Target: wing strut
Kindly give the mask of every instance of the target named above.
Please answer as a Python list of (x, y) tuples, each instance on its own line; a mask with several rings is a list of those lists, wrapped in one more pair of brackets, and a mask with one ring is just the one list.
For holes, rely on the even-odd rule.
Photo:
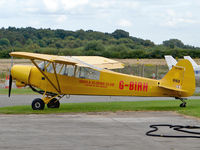
[[(61, 93), (60, 88), (57, 77), (57, 74), (56, 77), (58, 85), (59, 88), (56, 87), (51, 81), (48, 77), (39, 67), (32, 58), (31, 61), (37, 68), (45, 77), (54, 88), (59, 94)], [(55, 66), (54, 68), (54, 73), (55, 71)], [(54, 66), (54, 65), (53, 64), (53, 66)], [(56, 74), (56, 73), (55, 72), (55, 74)]]
[(56, 68), (54, 63), (52, 63), (53, 68), (54, 70), (54, 74), (56, 78), (58, 88), (59, 92), (60, 93), (61, 93), (59, 81), (57, 75)]

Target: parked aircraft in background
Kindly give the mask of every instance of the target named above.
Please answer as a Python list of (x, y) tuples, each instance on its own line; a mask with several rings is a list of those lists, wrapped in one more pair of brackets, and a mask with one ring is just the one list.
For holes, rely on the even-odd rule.
[[(195, 77), (200, 77), (200, 65), (196, 65), (198, 64), (189, 56), (184, 56), (184, 59), (186, 59), (190, 61), (193, 67), (195, 73)], [(177, 62), (171, 55), (166, 55), (165, 58), (166, 61), (168, 66), (169, 70), (178, 63)]]
[(200, 65), (196, 65), (198, 64), (189, 56), (184, 56), (184, 59), (186, 59), (190, 61), (193, 67), (195, 72), (195, 76), (196, 76), (200, 77)]
[(171, 70), (173, 66), (174, 66), (178, 63), (177, 62), (171, 55), (165, 55), (165, 59), (167, 63), (169, 70)]
[[(43, 95), (42, 98), (36, 98), (32, 103), (32, 110), (43, 110), (46, 103), (48, 108), (59, 108), (60, 105), (59, 100), (65, 95), (96, 95), (119, 96), (137, 96), (150, 97), (148, 96), (157, 97), (174, 97), (182, 101), (180, 107), (185, 107), (186, 103), (183, 97), (187, 97), (193, 95), (195, 88), (195, 79), (193, 67), (188, 60), (181, 60), (160, 80), (151, 79), (147, 78), (119, 73), (107, 69), (119, 68), (123, 68), (122, 64), (116, 61), (107, 58), (96, 56), (60, 56), (52, 55), (21, 52), (13, 52), (9, 55), (16, 57), (20, 57), (28, 59), (34, 64), (34, 66), (20, 65), (15, 65), (11, 68), (11, 72), (9, 86), (9, 95), (10, 97), (12, 83), (12, 79), (16, 79), (16, 85), (21, 86), (29, 86), (34, 91)], [(41, 60), (41, 64), (37, 62)]]

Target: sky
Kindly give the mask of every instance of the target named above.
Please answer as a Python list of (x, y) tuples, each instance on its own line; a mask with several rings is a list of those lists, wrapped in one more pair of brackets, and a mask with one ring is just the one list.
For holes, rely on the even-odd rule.
[(200, 0), (0, 0), (0, 28), (2, 27), (6, 28), (10, 26), (13, 27), (26, 27), (43, 28), (60, 29), (76, 31), (81, 29), (112, 33), (117, 29), (121, 29), (129, 32), (130, 36), (150, 40), (157, 44), (162, 44), (163, 41), (171, 39), (179, 39), (185, 44), (200, 47)]

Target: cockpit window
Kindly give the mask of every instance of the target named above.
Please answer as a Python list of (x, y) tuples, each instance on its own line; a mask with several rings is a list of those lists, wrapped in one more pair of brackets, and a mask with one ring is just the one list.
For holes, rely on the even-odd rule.
[[(63, 75), (65, 70), (65, 65), (63, 64), (56, 63), (55, 65), (56, 73), (59, 74)], [(50, 73), (54, 73), (54, 71), (52, 63), (48, 63), (50, 64), (47, 64), (46, 69), (46, 71)]]
[(53, 68), (52, 63), (49, 63), (47, 66), (46, 71), (51, 73), (55, 73), (54, 72)]
[[(87, 67), (83, 67), (77, 66), (76, 67), (73, 65), (68, 65), (56, 63), (55, 65), (56, 73), (62, 75), (70, 76), (71, 77), (75, 76), (76, 78), (91, 79), (95, 80), (99, 80), (100, 74), (100, 72), (93, 69)], [(52, 63), (44, 61), (42, 62), (38, 65), (41, 70), (46, 71), (50, 73), (54, 73), (54, 71)]]
[(38, 66), (42, 71), (44, 71), (51, 72), (51, 71), (53, 68), (51, 63), (46, 61), (41, 62)]
[(77, 67), (76, 73), (76, 77), (78, 78), (91, 79), (95, 80), (99, 80), (100, 72), (87, 67)]
[(43, 71), (45, 70), (45, 61), (44, 61), (42, 62), (37, 66)]
[(64, 65), (63, 64), (59, 64), (57, 63), (55, 67), (56, 67), (56, 73), (59, 74), (64, 74), (62, 73), (63, 71), (62, 72), (63, 68)]
[(74, 76), (75, 68), (75, 66), (71, 65), (66, 65), (65, 70), (65, 75), (70, 76), (70, 77)]

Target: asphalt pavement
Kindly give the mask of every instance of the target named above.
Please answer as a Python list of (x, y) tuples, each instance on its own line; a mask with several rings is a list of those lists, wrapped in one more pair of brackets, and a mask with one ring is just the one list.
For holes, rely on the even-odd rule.
[[(152, 150), (150, 149), (159, 150), (200, 150), (200, 143), (198, 138), (174, 138), (154, 137), (146, 136), (145, 133), (150, 130), (149, 125), (156, 124), (188, 125), (200, 126), (200, 120), (195, 118), (187, 117), (171, 112), (151, 112), (119, 112), (113, 113), (109, 112), (89, 113), (85, 113), (77, 114), (73, 113), (67, 114), (33, 115), (0, 115), (0, 149), (19, 150), (44, 150), (111, 150)], [(75, 95), (67, 98), (66, 97), (62, 99), (61, 103), (97, 102), (106, 101), (135, 101), (158, 100), (174, 100), (174, 98), (160, 97), (157, 98), (153, 97), (149, 98), (145, 97), (120, 97), (98, 96), (79, 96)], [(21, 105), (30, 105), (34, 98), (40, 97), (40, 95), (12, 95), (10, 99), (5, 95), (0, 95), (0, 106)], [(167, 127), (161, 127), (158, 132), (160, 134), (175, 135), (182, 135), (187, 136), (191, 134), (177, 132)], [(190, 99), (200, 99), (200, 97), (190, 97)]]
[[(0, 149), (17, 150), (83, 150), (200, 150), (200, 144), (199, 139), (189, 138), (183, 138), (185, 139), (177, 138), (151, 137), (145, 135), (146, 132), (150, 130), (149, 125), (154, 124), (163, 124), (194, 125), (200, 125), (200, 120), (185, 117), (172, 112), (127, 112), (107, 113), (103, 113), (63, 114), (58, 115), (54, 114), (48, 115), (0, 115)], [(185, 133), (179, 133), (167, 127), (159, 129), (159, 134), (180, 135), (188, 135)]]

